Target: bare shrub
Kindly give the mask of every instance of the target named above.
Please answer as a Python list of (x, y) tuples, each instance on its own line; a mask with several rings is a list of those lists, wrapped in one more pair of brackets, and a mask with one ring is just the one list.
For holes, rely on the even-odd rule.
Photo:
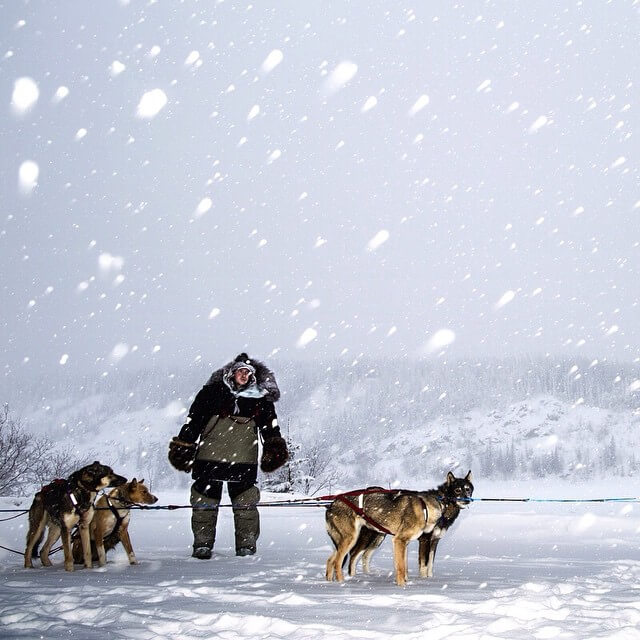
[(8, 406), (4, 405), (0, 411), (0, 496), (10, 495), (15, 496), (25, 495), (35, 486), (46, 484), (55, 478), (66, 477), (74, 470), (88, 463), (90, 455), (85, 458), (77, 456), (71, 448), (60, 449), (48, 438), (36, 435), (25, 429), (20, 420), (12, 415)]

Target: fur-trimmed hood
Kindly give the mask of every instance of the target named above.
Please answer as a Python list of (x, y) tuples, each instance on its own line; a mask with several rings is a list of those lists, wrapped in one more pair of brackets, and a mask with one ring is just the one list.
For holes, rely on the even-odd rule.
[[(228, 387), (234, 395), (239, 395), (233, 384), (233, 370), (238, 369), (237, 364), (242, 363), (248, 365), (249, 370), (253, 369), (256, 373), (252, 375), (252, 380), (249, 387), (254, 385), (257, 392), (257, 397), (264, 397), (267, 401), (276, 402), (280, 397), (280, 391), (273, 373), (266, 365), (258, 360), (250, 358), (246, 353), (240, 353), (236, 358), (219, 369), (213, 372), (205, 386), (214, 384), (221, 383)], [(242, 395), (246, 395), (241, 391)]]

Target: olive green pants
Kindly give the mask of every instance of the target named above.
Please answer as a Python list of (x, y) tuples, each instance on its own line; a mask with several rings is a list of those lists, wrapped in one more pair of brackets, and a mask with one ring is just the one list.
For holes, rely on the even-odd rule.
[[(259, 513), (256, 506), (260, 499), (260, 491), (255, 485), (239, 482), (228, 482), (227, 487), (231, 501), (234, 518), (236, 552), (243, 548), (256, 549), (256, 543), (260, 533)], [(222, 481), (212, 481), (206, 487), (202, 487), (202, 482), (194, 483), (191, 489), (190, 501), (193, 507), (191, 523), (194, 540), (193, 544), (194, 548), (201, 547), (212, 548), (214, 544), (219, 507), (222, 494)]]

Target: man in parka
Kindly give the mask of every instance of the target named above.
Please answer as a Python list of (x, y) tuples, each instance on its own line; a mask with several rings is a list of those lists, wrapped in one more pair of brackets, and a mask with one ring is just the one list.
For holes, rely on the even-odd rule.
[(286, 443), (281, 436), (274, 404), (281, 395), (273, 373), (264, 364), (241, 353), (232, 361), (213, 373), (209, 380), (196, 396), (191, 406), (186, 423), (170, 445), (169, 459), (175, 468), (191, 472), (194, 481), (191, 490), (193, 545), (193, 557), (206, 560), (211, 557), (223, 484), (226, 481), (234, 515), (236, 556), (254, 555), (260, 530), (257, 504), (261, 496), (256, 483), (258, 464), (258, 437), (263, 440), (262, 471), (273, 471), (286, 462), (288, 456)]

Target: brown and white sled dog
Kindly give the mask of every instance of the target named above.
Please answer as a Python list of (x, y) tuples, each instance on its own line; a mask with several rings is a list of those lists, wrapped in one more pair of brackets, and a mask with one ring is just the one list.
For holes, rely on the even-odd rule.
[(89, 532), (89, 527), (94, 514), (93, 503), (98, 491), (105, 488), (118, 486), (126, 482), (126, 478), (114, 473), (111, 468), (96, 461), (73, 473), (66, 479), (55, 480), (36, 493), (29, 511), (29, 529), (27, 534), (24, 564), (25, 568), (33, 568), (32, 558), (37, 556), (37, 548), (42, 539), (45, 528), (48, 524), (48, 535), (40, 553), (42, 565), (51, 566), (49, 555), (52, 546), (61, 536), (64, 552), (64, 566), (67, 571), (73, 571), (73, 561), (71, 543), (71, 530), (78, 524), (85, 567), (92, 568)]
[[(460, 510), (466, 505), (455, 501), (447, 501), (445, 505), (441, 516), (433, 530), (429, 533), (424, 533), (418, 538), (419, 546), (418, 556), (420, 577), (432, 577), (435, 554), (439, 542), (458, 517)], [(358, 538), (348, 555), (349, 576), (355, 575), (357, 563), (362, 557), (362, 566), (364, 573), (369, 573), (371, 557), (387, 535), (366, 527), (362, 527)], [(470, 470), (465, 478), (457, 478), (449, 473), (445, 484), (449, 484), (449, 493), (464, 495), (470, 499), (473, 492), (472, 475)]]
[(453, 473), (449, 472), (444, 483), (435, 489), (424, 491), (390, 491), (382, 489), (380, 493), (375, 493), (376, 488), (369, 488), (360, 496), (350, 496), (346, 499), (362, 511), (366, 519), (350, 506), (337, 498), (326, 510), (326, 529), (336, 549), (327, 562), (326, 577), (330, 582), (335, 576), (338, 581), (343, 581), (342, 565), (349, 553), (349, 575), (354, 575), (358, 558), (363, 555), (363, 568), (368, 571), (370, 558), (387, 534), (375, 525), (381, 526), (393, 535), (393, 548), (394, 568), (397, 585), (405, 586), (407, 578), (407, 546), (410, 541), (420, 538), (419, 553), (420, 575), (425, 578), (432, 575), (435, 552), (440, 539), (459, 514), (460, 509), (466, 507), (473, 492), (472, 476), (470, 470), (465, 478), (456, 478)]
[[(95, 513), (90, 525), (91, 552), (93, 561), (97, 561), (101, 567), (106, 565), (106, 552), (112, 549), (121, 541), (126, 551), (130, 564), (137, 564), (137, 562), (128, 531), (130, 516), (130, 507), (135, 504), (142, 505), (156, 504), (158, 498), (151, 493), (142, 480), (133, 479), (131, 481), (115, 488), (106, 495), (101, 496), (96, 505)], [(77, 537), (73, 543), (73, 556), (75, 563), (79, 564), (83, 562), (83, 552), (81, 542)]]

